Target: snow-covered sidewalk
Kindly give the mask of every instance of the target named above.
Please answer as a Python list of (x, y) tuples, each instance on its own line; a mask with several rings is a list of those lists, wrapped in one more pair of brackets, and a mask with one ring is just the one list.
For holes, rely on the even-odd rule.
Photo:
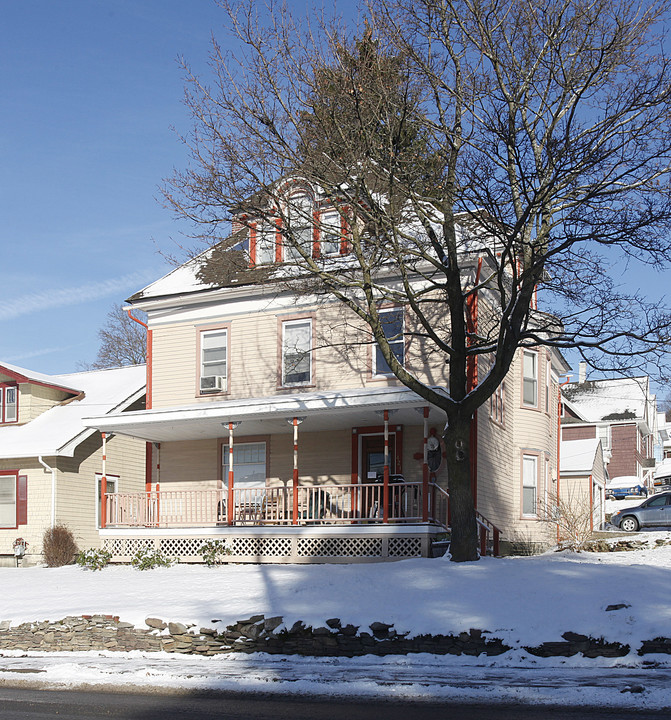
[[(181, 566), (141, 572), (128, 567), (111, 567), (97, 573), (74, 567), (59, 568), (0, 569), (0, 621), (58, 620), (73, 614), (110, 614), (143, 628), (147, 616), (219, 629), (254, 614), (283, 617), (288, 628), (298, 619), (317, 628), (335, 616), (364, 630), (373, 622), (393, 623), (396, 631), (410, 634), (455, 634), (477, 627), (514, 648), (498, 657), (462, 657), (423, 655), (346, 658), (304, 658), (258, 654), (208, 657), (134, 653), (21, 653), (4, 651), (0, 655), (0, 682), (34, 679), (48, 684), (99, 683), (241, 690), (462, 699), (671, 707), (671, 655), (639, 655), (635, 652), (643, 641), (671, 634), (671, 546), (657, 544), (671, 540), (671, 534), (653, 532), (636, 536), (647, 540), (650, 549), (612, 553), (552, 553), (530, 558), (484, 559), (474, 564), (453, 564), (445, 559), (403, 561), (398, 563), (306, 566), (233, 565), (216, 568)], [(523, 648), (560, 640), (566, 630), (629, 645), (633, 650), (624, 658), (536, 658)]]

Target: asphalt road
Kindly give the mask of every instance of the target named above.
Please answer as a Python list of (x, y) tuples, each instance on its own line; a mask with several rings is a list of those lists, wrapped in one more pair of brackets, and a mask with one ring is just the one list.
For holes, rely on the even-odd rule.
[(222, 693), (179, 695), (85, 691), (65, 691), (0, 688), (0, 720), (44, 720), (50, 718), (85, 720), (112, 718), (127, 720), (171, 720), (176, 719), (203, 720), (214, 718), (233, 720), (399, 720), (538, 720), (568, 719), (621, 720), (634, 717), (643, 720), (659, 720), (669, 717), (668, 712), (613, 710), (586, 708), (554, 708), (546, 706), (432, 703), (380, 702), (284, 696), (235, 695)]

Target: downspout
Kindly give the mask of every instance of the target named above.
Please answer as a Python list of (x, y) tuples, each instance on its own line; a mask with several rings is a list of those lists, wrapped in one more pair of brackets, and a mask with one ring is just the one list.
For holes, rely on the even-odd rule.
[(130, 319), (145, 328), (146, 332), (146, 409), (152, 409), (152, 330), (148, 329), (148, 324), (133, 316), (131, 307), (126, 307), (124, 309)]
[(47, 471), (51, 473), (51, 527), (54, 527), (56, 523), (55, 519), (56, 515), (56, 469), (49, 466), (43, 459), (43, 458), (40, 454), (38, 457), (38, 461)]

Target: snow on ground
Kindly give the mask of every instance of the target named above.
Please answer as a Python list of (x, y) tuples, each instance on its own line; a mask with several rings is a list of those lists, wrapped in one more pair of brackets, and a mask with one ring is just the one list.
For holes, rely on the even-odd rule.
[[(258, 613), (283, 616), (287, 627), (298, 619), (319, 627), (332, 616), (365, 629), (373, 621), (393, 623), (398, 632), (448, 634), (479, 627), (515, 648), (496, 658), (437, 657), (424, 655), (380, 658), (304, 658), (258, 655), (203, 658), (135, 653), (84, 653), (58, 654), (1, 652), (0, 682), (30, 677), (56, 684), (80, 682), (167, 686), (359, 694), (437, 698), (628, 705), (671, 708), (671, 657), (659, 655), (637, 656), (636, 652), (642, 641), (671, 635), (671, 546), (656, 547), (656, 540), (671, 540), (671, 532), (648, 532), (626, 537), (647, 540), (649, 549), (608, 553), (548, 553), (542, 556), (499, 559), (485, 558), (476, 563), (454, 564), (445, 559), (418, 559), (391, 563), (336, 565), (234, 565), (211, 568), (185, 565), (142, 572), (128, 567), (110, 567), (96, 573), (75, 567), (14, 569), (0, 568), (0, 619), (15, 623), (84, 614), (112, 614), (141, 627), (148, 616), (222, 629), (231, 623)], [(634, 649), (627, 657), (616, 659), (556, 658), (545, 660), (528, 655), (522, 648), (560, 639), (567, 630), (628, 644)], [(623, 603), (630, 607), (606, 612), (606, 606)], [(627, 692), (628, 686), (643, 685), (644, 693)], [(32, 676), (25, 669), (44, 670)]]

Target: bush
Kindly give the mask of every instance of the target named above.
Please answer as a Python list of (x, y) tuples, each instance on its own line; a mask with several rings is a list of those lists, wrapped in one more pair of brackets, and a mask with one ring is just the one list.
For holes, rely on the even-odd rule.
[(43, 556), (45, 564), (49, 567), (60, 567), (72, 563), (78, 551), (72, 532), (65, 525), (56, 525), (44, 531), (43, 540)]
[(232, 549), (227, 545), (226, 541), (218, 540), (209, 540), (202, 545), (199, 552), (202, 556), (205, 563), (210, 567), (224, 563), (228, 556), (232, 554)]
[(170, 567), (173, 561), (169, 558), (162, 555), (160, 551), (147, 548), (144, 548), (137, 551), (131, 559), (131, 565), (135, 568), (141, 570), (147, 570), (159, 567)]
[(96, 570), (100, 570), (108, 565), (111, 560), (112, 554), (104, 550), (92, 548), (88, 550), (80, 552), (77, 556), (76, 559), (77, 564), (84, 568), (87, 568), (94, 571)]

